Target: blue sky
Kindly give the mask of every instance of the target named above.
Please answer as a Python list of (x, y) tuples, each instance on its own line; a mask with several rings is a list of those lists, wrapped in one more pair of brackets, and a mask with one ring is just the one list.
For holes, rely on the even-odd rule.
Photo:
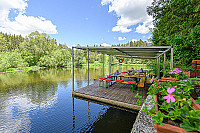
[(152, 27), (152, 18), (146, 14), (146, 6), (151, 4), (151, 0), (85, 0), (8, 0), (0, 0), (0, 31), (6, 32), (12, 34), (22, 34), (24, 37), (33, 31), (37, 30), (40, 32), (44, 32), (48, 34), (52, 37), (56, 39), (58, 43), (65, 43), (69, 46), (80, 44), (81, 46), (92, 45), (109, 44), (109, 45), (122, 43), (126, 43), (132, 40), (140, 40), (138, 39), (147, 40), (151, 34), (147, 28)]

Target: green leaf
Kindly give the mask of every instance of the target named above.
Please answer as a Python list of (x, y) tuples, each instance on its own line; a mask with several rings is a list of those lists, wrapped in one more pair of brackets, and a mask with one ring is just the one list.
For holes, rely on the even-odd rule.
[(200, 104), (200, 97), (198, 97), (198, 100), (195, 100), (195, 103)]
[(187, 131), (193, 131), (195, 129), (188, 119), (184, 119), (183, 121), (184, 122), (180, 124), (180, 127), (183, 128)]
[(153, 124), (156, 124), (163, 125), (162, 122), (163, 122), (164, 114), (162, 113), (161, 112), (160, 110), (156, 113), (157, 114), (152, 117), (153, 119)]

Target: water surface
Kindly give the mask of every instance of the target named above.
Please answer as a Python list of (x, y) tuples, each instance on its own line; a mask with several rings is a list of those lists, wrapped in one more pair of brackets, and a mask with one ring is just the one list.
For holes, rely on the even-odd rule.
[[(65, 69), (54, 69), (24, 72), (6, 73), (0, 74), (0, 132), (47, 132), (47, 133), (52, 132), (67, 132), (104, 132), (124, 132), (122, 133), (130, 132), (133, 124), (137, 115), (137, 113), (130, 112), (91, 102), (74, 98), (72, 98), (72, 78), (71, 69)], [(75, 89), (78, 89), (87, 85), (87, 68), (75, 68)], [(90, 68), (90, 85), (95, 81), (92, 79), (102, 76), (102, 68)], [(112, 67), (112, 72), (120, 68), (116, 67)], [(133, 66), (129, 67), (122, 67), (122, 70), (129, 69)], [(104, 73), (108, 73), (108, 68), (106, 68)]]

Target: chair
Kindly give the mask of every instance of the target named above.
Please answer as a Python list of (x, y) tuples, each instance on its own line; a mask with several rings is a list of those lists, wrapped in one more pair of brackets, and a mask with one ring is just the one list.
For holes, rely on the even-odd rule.
[[(200, 69), (200, 60), (193, 60), (192, 63), (192, 68), (195, 68), (195, 77), (200, 78), (200, 76), (197, 76), (197, 69)], [(200, 96), (200, 84), (199, 84), (195, 86), (194, 91), (196, 93), (194, 97), (195, 98), (199, 96)]]
[(197, 76), (197, 69), (200, 69), (200, 60), (193, 60), (192, 63), (192, 68), (195, 68), (195, 77), (196, 77), (200, 78), (200, 76)]
[(142, 77), (139, 82), (138, 85), (138, 93), (140, 88), (141, 89), (143, 90), (143, 94), (144, 96), (145, 83), (146, 77)]

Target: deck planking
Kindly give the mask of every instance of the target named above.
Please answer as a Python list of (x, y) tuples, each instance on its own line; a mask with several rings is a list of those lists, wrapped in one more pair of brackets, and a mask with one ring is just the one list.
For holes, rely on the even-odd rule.
[[(78, 89), (72, 92), (72, 95), (77, 98), (82, 97), (80, 98), (85, 98), (90, 100), (94, 100), (100, 102), (106, 103), (111, 105), (114, 106), (118, 106), (134, 110), (140, 110), (141, 106), (139, 106), (136, 104), (137, 100), (137, 98), (135, 98), (135, 94), (136, 95), (138, 91), (136, 88), (133, 93), (132, 90), (132, 85), (127, 84), (115, 83), (111, 86), (107, 88), (105, 87), (99, 87), (99, 85), (98, 83), (94, 83), (94, 84)], [(145, 89), (144, 97), (147, 97), (147, 89)], [(140, 95), (141, 94), (143, 93), (142, 90), (139, 90)]]

